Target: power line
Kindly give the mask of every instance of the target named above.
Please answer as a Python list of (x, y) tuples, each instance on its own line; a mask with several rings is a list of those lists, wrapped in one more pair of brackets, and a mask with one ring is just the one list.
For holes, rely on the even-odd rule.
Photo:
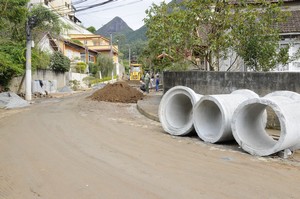
[(79, 13), (79, 15), (84, 14), (88, 14), (97, 12), (109, 10), (114, 9), (119, 7), (123, 7), (129, 5), (135, 4), (140, 2), (144, 0), (136, 0), (136, 1), (120, 5), (112, 7), (110, 7), (98, 10), (91, 11), (89, 12)]
[(104, 5), (110, 3), (114, 1), (118, 1), (116, 0), (107, 0), (107, 1), (92, 5), (88, 6), (84, 8), (83, 8), (76, 10), (75, 8), (75, 12), (79, 12), (90, 9), (96, 7)]
[(75, 5), (80, 4), (87, 1), (88, 0), (80, 0), (78, 1), (72, 2), (72, 5)]

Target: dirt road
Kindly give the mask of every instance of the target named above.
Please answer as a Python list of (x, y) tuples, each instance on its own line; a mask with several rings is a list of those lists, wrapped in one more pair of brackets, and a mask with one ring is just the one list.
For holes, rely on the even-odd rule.
[(0, 117), (0, 198), (11, 198), (30, 199), (34, 198), (57, 199), (93, 199), (128, 198), (132, 199), (147, 198), (178, 199), (209, 198), (299, 198), (300, 192), (300, 165), (275, 158), (260, 158), (251, 156), (245, 153), (205, 144), (196, 138), (177, 138), (163, 133), (159, 123), (148, 119), (138, 113), (135, 104), (119, 104), (86, 100), (83, 94), (63, 99), (53, 99), (7, 115)]

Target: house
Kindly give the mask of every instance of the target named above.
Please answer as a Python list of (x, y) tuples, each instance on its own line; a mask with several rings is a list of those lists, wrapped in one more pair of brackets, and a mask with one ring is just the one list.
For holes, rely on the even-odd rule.
[[(291, 58), (295, 57), (296, 53), (300, 50), (300, 1), (294, 0), (283, 0), (283, 6), (280, 8), (284, 11), (288, 11), (292, 14), (288, 17), (286, 22), (279, 24), (279, 26), (281, 41), (279, 41), (278, 48), (289, 46), (289, 57)], [(239, 56), (236, 60), (236, 53), (233, 51), (229, 51), (229, 55), (227, 59), (223, 60), (219, 60), (220, 70), (225, 71), (229, 70), (232, 71), (246, 71), (246, 68), (242, 59)], [(295, 58), (293, 61), (286, 65), (282, 66), (283, 65), (278, 65), (273, 71), (291, 71), (295, 72), (300, 71), (300, 58)], [(274, 3), (278, 3), (278, 0), (269, 0), (269, 2)], [(248, 0), (247, 3), (255, 3), (254, 0)], [(231, 1), (231, 3), (236, 3), (236, 1)]]
[[(296, 53), (300, 50), (300, 2), (295, 0), (296, 1), (290, 1), (290, 4), (286, 9), (290, 11), (291, 12), (291, 16), (289, 16), (286, 22), (280, 25), (280, 37), (281, 35), (280, 47), (284, 47), (288, 45), (290, 46), (289, 51), (289, 55), (290, 57), (294, 57)], [(289, 63), (289, 64), (283, 66), (281, 65), (279, 66), (274, 70), (279, 71), (287, 71), (300, 72), (300, 59), (296, 57), (296, 59)]]
[(111, 45), (109, 40), (105, 38), (100, 35), (93, 34), (80, 25), (79, 24), (80, 20), (77, 19), (74, 14), (74, 8), (72, 4), (71, 0), (31, 0), (32, 4), (40, 3), (54, 12), (55, 12), (60, 16), (60, 20), (70, 28), (66, 29), (59, 39), (54, 39), (49, 36), (49, 34), (45, 35), (43, 39), (39, 43), (40, 48), (51, 52), (60, 50), (63, 54), (71, 59), (71, 62), (75, 62), (79, 60), (89, 63), (89, 62), (96, 63), (96, 59), (98, 54), (105, 54), (109, 55), (113, 57), (114, 64), (116, 65), (116, 74), (119, 75), (119, 69), (120, 67), (118, 57), (118, 47), (115, 45)]
[[(74, 42), (75, 41), (63, 39), (65, 38), (54, 39), (48, 34), (46, 34), (40, 41), (38, 44), (39, 45), (41, 50), (47, 52), (51, 54), (56, 51), (60, 51), (71, 60), (71, 66), (75, 66), (77, 62), (83, 62), (87, 64), (90, 63), (96, 63), (97, 55), (98, 57), (99, 52), (96, 51), (88, 48), (82, 44)], [(71, 67), (71, 70), (75, 72), (75, 69)], [(88, 70), (85, 72), (89, 72)]]
[(68, 34), (68, 35), (71, 39), (80, 41), (82, 43), (90, 49), (94, 50), (100, 53), (105, 55), (112, 56), (115, 64), (118, 63), (118, 46), (110, 44), (110, 40), (100, 35), (88, 34)]

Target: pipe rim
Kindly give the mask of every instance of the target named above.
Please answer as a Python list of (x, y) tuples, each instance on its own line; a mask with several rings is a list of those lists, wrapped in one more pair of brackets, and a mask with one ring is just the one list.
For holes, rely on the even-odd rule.
[[(225, 123), (225, 115), (224, 110), (222, 106), (216, 98), (215, 98), (211, 95), (206, 95), (208, 96), (203, 96), (194, 106), (193, 115), (193, 119), (194, 127), (198, 136), (203, 140), (203, 141), (211, 143), (215, 143), (219, 141), (223, 134), (222, 132), (224, 131), (225, 127), (223, 124)], [(199, 115), (199, 109), (201, 105), (203, 105), (206, 101), (216, 106), (213, 108), (217, 108), (221, 116), (220, 120), (218, 122), (218, 130), (212, 133), (208, 133), (204, 132), (205, 130), (200, 127), (202, 122), (201, 118)], [(209, 124), (211, 123), (210, 121)], [(211, 135), (213, 136), (208, 136)]]
[[(286, 136), (286, 130), (287, 128), (286, 123), (286, 119), (279, 105), (274, 101), (270, 99), (266, 98), (255, 98), (246, 101), (239, 105), (233, 115), (233, 119), (231, 124), (232, 128), (232, 132), (233, 136), (236, 141), (244, 150), (253, 155), (263, 156), (267, 156), (283, 150), (281, 146)], [(274, 144), (269, 144), (273, 146), (263, 149), (259, 147), (253, 145), (242, 138), (241, 134), (237, 128), (237, 124), (239, 121), (240, 116), (241, 118), (242, 111), (248, 110), (249, 112), (249, 109), (254, 108), (252, 107), (256, 105), (260, 105), (265, 107), (260, 110), (264, 111), (266, 111), (267, 106), (268, 107), (272, 109), (276, 115), (280, 123), (280, 135), (278, 140), (274, 140), (269, 134), (268, 135), (264, 126), (264, 128), (263, 132), (260, 132), (259, 135), (267, 137), (273, 140)], [(264, 118), (261, 118), (261, 120), (264, 120)], [(262, 138), (263, 137), (259, 137), (258, 139)], [(266, 118), (267, 116), (265, 112), (265, 114)], [(265, 120), (266, 123), (266, 121), (267, 117)], [(264, 117), (263, 115), (261, 116)]]
[[(194, 130), (194, 127), (192, 118), (193, 106), (199, 99), (201, 95), (195, 93), (191, 88), (183, 86), (175, 86), (166, 92), (163, 96), (160, 103), (159, 108), (159, 119), (161, 123), (164, 130), (168, 133), (172, 135), (181, 136), (189, 134), (190, 132)], [(190, 111), (188, 122), (184, 124), (184, 125), (180, 127), (173, 125), (172, 124), (167, 116), (167, 112), (170, 101), (177, 95), (182, 95), (188, 98), (189, 98), (191, 104), (189, 105), (191, 106)]]

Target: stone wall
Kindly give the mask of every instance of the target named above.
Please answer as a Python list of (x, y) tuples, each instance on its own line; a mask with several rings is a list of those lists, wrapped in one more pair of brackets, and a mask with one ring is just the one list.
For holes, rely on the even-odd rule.
[(184, 72), (164, 72), (163, 76), (164, 88), (164, 92), (177, 85), (181, 85), (189, 87), (193, 89), (197, 93), (205, 95), (214, 94), (226, 94), (230, 93), (235, 90), (240, 89), (249, 89), (257, 93), (258, 95), (263, 96), (274, 91), (283, 90), (287, 90), (296, 92), (300, 94), (300, 73), (294, 72), (228, 72), (218, 72), (196, 71), (188, 71)]

